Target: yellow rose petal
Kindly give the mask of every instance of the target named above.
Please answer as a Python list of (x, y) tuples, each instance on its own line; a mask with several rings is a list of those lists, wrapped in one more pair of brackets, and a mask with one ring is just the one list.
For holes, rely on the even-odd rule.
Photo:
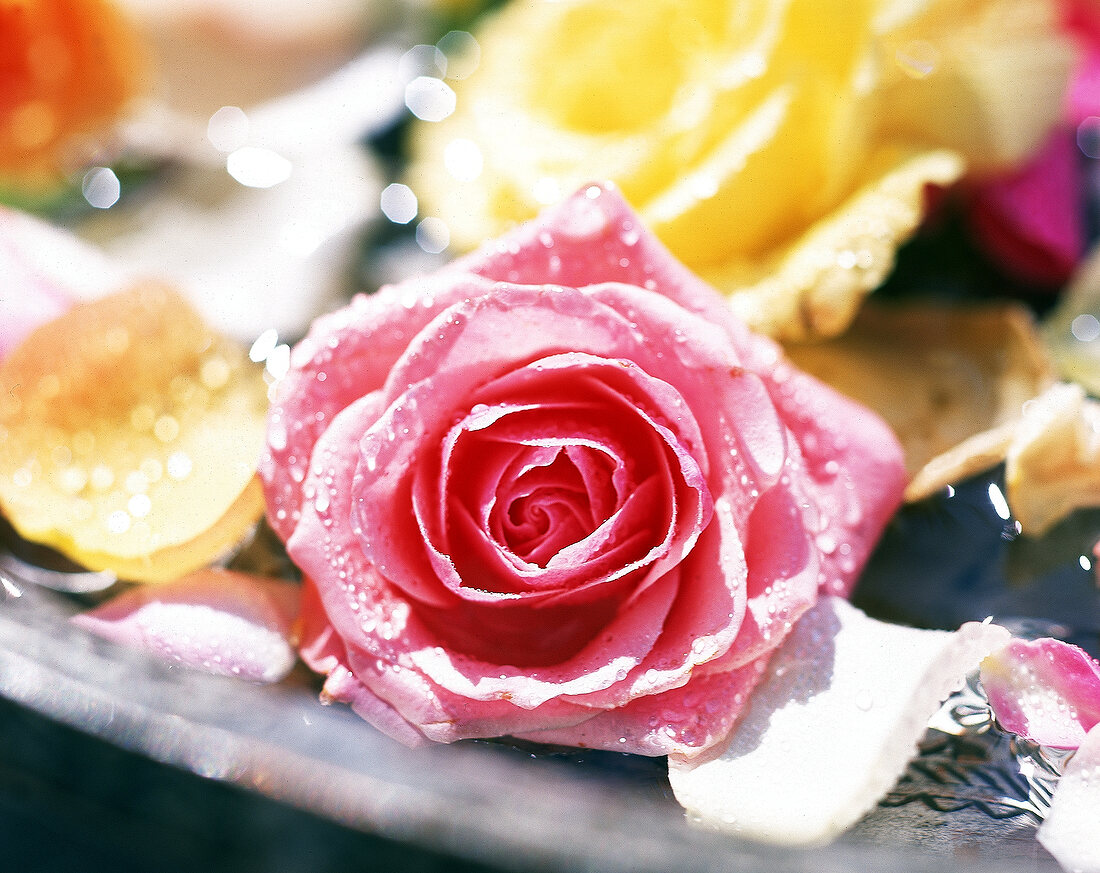
[(792, 244), (756, 261), (731, 261), (722, 268), (702, 272), (703, 277), (729, 294), (732, 310), (753, 329), (785, 341), (801, 341), (835, 336), (846, 330), (866, 296), (878, 286), (893, 269), (897, 247), (911, 236), (923, 219), (928, 186), (947, 186), (963, 175), (964, 163), (957, 154), (943, 150), (909, 155), (881, 152), (869, 166), (883, 166), (883, 171), (824, 218), (813, 225)]
[(262, 372), (248, 360), (245, 350), (214, 334), (174, 291), (150, 284), (77, 307), (34, 332), (0, 364), (0, 506), (23, 537), (52, 546), (92, 570), (110, 569), (122, 578), (162, 582), (209, 563), (233, 545), (262, 514), (264, 503), (254, 475), (262, 444), (267, 401)]
[(1040, 146), (1047, 130), (1059, 117), (1073, 62), (1073, 51), (1059, 23), (1059, 5), (1046, 0), (896, 0), (880, 3), (880, 60), (883, 72), (878, 118), (884, 135), (902, 141), (925, 140), (960, 151), (974, 170), (994, 170), (1021, 161)]
[(1100, 403), (1086, 398), (1081, 386), (1060, 382), (1027, 406), (1016, 429), (1006, 457), (1006, 494), (1010, 507), (1025, 532), (1041, 534), (1076, 509), (1100, 506)]
[[(452, 83), (458, 102), (448, 118), (415, 125), (409, 183), (418, 196), (422, 214), (443, 219), (455, 248), (472, 248), (592, 182), (613, 180), (650, 227), (685, 264), (730, 295), (735, 310), (757, 329), (787, 340), (830, 336), (844, 330), (863, 299), (892, 269), (895, 251), (923, 218), (925, 186), (951, 184), (970, 168), (989, 169), (1026, 156), (1057, 119), (1072, 59), (1068, 40), (1057, 26), (1053, 0), (766, 0), (748, 5), (714, 0), (515, 0), (484, 20), (477, 32), (480, 63), (474, 75)], [(473, 161), (446, 160), (458, 148)]]

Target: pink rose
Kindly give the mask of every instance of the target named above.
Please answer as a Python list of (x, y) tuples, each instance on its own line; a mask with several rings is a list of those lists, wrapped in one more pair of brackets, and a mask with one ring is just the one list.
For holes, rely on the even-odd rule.
[(902, 454), (890, 430), (872, 414), (788, 365), (773, 342), (748, 334), (716, 292), (672, 259), (612, 189), (593, 186), (541, 217), (432, 276), (390, 287), (319, 320), (296, 350), (269, 417), (269, 447), (261, 465), (271, 521), (306, 577), (301, 631), (303, 658), (327, 677), (324, 695), (347, 703), (375, 726), (409, 743), (504, 735), (654, 755), (698, 756), (726, 738), (769, 656), (821, 592), (846, 594), (903, 489)]

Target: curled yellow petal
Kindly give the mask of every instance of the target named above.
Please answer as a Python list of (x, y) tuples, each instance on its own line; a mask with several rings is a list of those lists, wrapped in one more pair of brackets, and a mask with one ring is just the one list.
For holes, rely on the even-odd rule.
[(927, 464), (912, 482), (906, 497), (916, 499), (968, 476), (1004, 462), (1007, 503), (1022, 533), (1039, 537), (1077, 509), (1100, 507), (1100, 403), (1086, 397), (1081, 386), (1070, 383), (1055, 383), (1023, 406), (1019, 414), (1011, 420), (972, 437)]
[(0, 507), (22, 537), (54, 547), (90, 569), (114, 571), (120, 578), (161, 582), (210, 563), (236, 543), (261, 516), (264, 503), (254, 475), (262, 444), (267, 398), (262, 375), (240, 347), (215, 334), (175, 292), (160, 285), (148, 284), (77, 307), (35, 331), (0, 364)]
[(22, 186), (41, 186), (53, 182), (72, 164), (80, 165), (79, 155), (68, 152), (77, 150), (81, 139), (95, 134), (116, 118), (142, 85), (142, 48), (130, 24), (108, 0), (0, 0), (0, 175)]
[(732, 310), (753, 329), (785, 341), (796, 342), (835, 336), (846, 330), (865, 299), (892, 272), (898, 247), (911, 236), (923, 219), (929, 186), (948, 186), (962, 176), (965, 165), (959, 154), (941, 150), (902, 156), (883, 151), (871, 165), (883, 166), (883, 171), (789, 245), (778, 249), (766, 259), (729, 263), (722, 269), (702, 274), (717, 287), (728, 292)]
[(1087, 398), (1079, 385), (1061, 383), (1053, 386), (1024, 409), (1006, 457), (1006, 495), (1009, 505), (1025, 532), (1041, 534), (1076, 509), (1100, 506), (1100, 403)]
[(1010, 303), (966, 309), (920, 306), (867, 305), (844, 336), (819, 344), (789, 346), (791, 361), (875, 410), (892, 426), (902, 443), (911, 480), (905, 495), (909, 501), (924, 499), (947, 486), (1004, 463), (1006, 499), (1022, 533), (1039, 536), (1077, 509), (1100, 506), (1100, 402), (1087, 397), (1081, 385), (1055, 381), (1054, 370), (1028, 312)]

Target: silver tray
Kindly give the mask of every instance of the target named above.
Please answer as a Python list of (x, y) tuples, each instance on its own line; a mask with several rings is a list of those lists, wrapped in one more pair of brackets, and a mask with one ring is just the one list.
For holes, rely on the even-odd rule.
[[(806, 851), (755, 845), (690, 825), (669, 791), (661, 762), (621, 755), (477, 741), (410, 751), (380, 734), (343, 707), (319, 705), (317, 680), (302, 669), (277, 686), (261, 687), (170, 666), (93, 637), (69, 624), (67, 618), (88, 605), (90, 599), (23, 585), (0, 602), (0, 695), (21, 707), (147, 759), (245, 790), (350, 829), (449, 858), (515, 871), (743, 871), (1052, 871), (1060, 869), (1033, 838), (1046, 797), (1042, 782), (1023, 778), (1017, 765), (1018, 748), (996, 730), (959, 736), (931, 730), (919, 756), (892, 792), (836, 844)], [(911, 526), (933, 517), (929, 530), (943, 533), (944, 510), (919, 506), (904, 513), (890, 530), (865, 579), (869, 599), (883, 609), (884, 592), (907, 590), (875, 581), (913, 563), (911, 551), (922, 547)], [(981, 556), (1000, 585), (943, 572), (940, 584), (969, 585), (971, 601), (955, 590), (950, 602), (962, 611), (981, 612), (991, 597), (1004, 604), (1031, 601), (1046, 582), (1005, 582), (1018, 559), (1006, 563)], [(975, 522), (975, 507), (963, 512), (967, 555), (1013, 544)], [(919, 624), (920, 601), (901, 596), (892, 609), (913, 611)], [(1085, 582), (1076, 595), (1078, 610), (1096, 586)], [(807, 774), (807, 790), (828, 792)], [(1084, 608), (1099, 616), (1095, 600)], [(1094, 518), (1082, 529), (1092, 537)]]

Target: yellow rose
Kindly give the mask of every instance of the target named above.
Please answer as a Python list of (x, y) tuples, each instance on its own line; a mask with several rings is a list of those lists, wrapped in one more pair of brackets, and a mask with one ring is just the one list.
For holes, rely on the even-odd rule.
[(1072, 55), (1057, 29), (1053, 4), (1044, 0), (646, 0), (513, 0), (476, 32), (482, 62), (472, 77), (455, 82), (457, 110), (443, 122), (417, 125), (410, 179), (428, 212), (444, 218), (456, 247), (470, 248), (592, 180), (613, 179), (659, 237), (688, 265), (731, 295), (731, 306), (754, 327), (785, 339), (835, 334), (846, 327), (865, 293), (879, 284), (892, 266), (895, 250), (922, 219), (926, 186), (950, 184), (970, 166), (995, 166), (1019, 159), (1034, 147), (1057, 115)]

